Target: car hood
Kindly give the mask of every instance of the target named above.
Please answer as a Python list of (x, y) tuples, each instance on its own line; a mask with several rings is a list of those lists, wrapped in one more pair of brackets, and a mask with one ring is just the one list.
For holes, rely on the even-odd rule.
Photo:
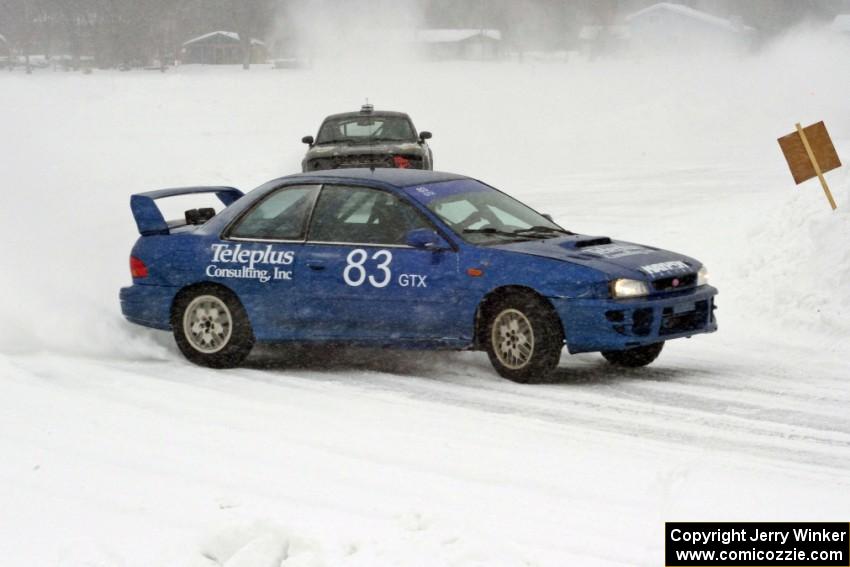
[(624, 277), (643, 280), (651, 280), (694, 273), (698, 271), (702, 264), (696, 260), (678, 253), (633, 243), (613, 240), (608, 237), (598, 237), (582, 235), (571, 235), (563, 237), (515, 242), (491, 246), (491, 248), (519, 253), (527, 254), (569, 262), (601, 271), (612, 277)]
[(414, 154), (420, 154), (424, 151), (420, 144), (413, 142), (401, 142), (397, 143), (357, 144), (349, 144), (327, 145), (322, 146), (316, 145), (309, 149), (306, 155), (306, 159), (337, 157), (341, 156), (371, 154), (391, 153)]

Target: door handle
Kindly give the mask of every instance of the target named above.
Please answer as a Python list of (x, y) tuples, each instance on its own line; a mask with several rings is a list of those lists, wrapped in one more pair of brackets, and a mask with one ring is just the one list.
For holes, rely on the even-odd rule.
[(318, 260), (308, 260), (306, 263), (309, 268), (316, 271), (324, 270), (326, 266), (325, 262)]

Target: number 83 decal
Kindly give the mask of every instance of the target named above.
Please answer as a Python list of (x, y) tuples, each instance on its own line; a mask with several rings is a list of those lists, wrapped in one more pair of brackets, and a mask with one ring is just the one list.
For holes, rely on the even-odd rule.
[(365, 264), (369, 257), (367, 251), (362, 249), (354, 249), (347, 256), (347, 264), (343, 272), (343, 277), (346, 284), (355, 287), (360, 286), (367, 280), (373, 287), (382, 288), (388, 285), (393, 277), (389, 267), (392, 261), (392, 254), (387, 250), (378, 250), (370, 258), (378, 263), (375, 267), (378, 273), (375, 275), (367, 274)]

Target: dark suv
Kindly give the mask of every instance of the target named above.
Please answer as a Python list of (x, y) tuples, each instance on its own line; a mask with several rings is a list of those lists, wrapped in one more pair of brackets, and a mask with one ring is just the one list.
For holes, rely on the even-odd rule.
[(431, 132), (423, 131), (418, 134), (409, 116), (402, 112), (375, 111), (371, 105), (364, 105), (359, 112), (342, 113), (329, 116), (324, 120), (315, 139), (311, 136), (305, 136), (302, 141), (310, 146), (302, 162), (303, 172), (341, 168), (372, 167), (376, 168), (433, 169), (432, 153), (426, 141), (431, 138)]

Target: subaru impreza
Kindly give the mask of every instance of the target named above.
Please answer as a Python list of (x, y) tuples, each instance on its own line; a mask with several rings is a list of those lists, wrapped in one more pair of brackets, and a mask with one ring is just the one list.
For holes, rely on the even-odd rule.
[[(518, 382), (542, 381), (558, 366), (564, 347), (569, 353), (598, 352), (613, 364), (637, 368), (655, 361), (666, 341), (716, 331), (715, 288), (709, 285), (707, 270), (698, 260), (674, 252), (600, 236), (575, 234), (546, 216), (482, 181), (456, 174), (410, 169), (341, 169), (297, 174), (273, 180), (246, 194), (231, 187), (196, 187), (160, 190), (131, 196), (131, 207), (140, 235), (129, 257), (133, 284), (120, 290), (121, 311), (130, 322), (172, 332), (181, 352), (193, 363), (216, 368), (240, 366), (257, 343), (326, 343), (416, 349), (485, 350), (499, 375)], [(166, 221), (156, 201), (161, 198), (202, 193), (215, 193), (224, 209), (189, 209), (179, 221)]]

